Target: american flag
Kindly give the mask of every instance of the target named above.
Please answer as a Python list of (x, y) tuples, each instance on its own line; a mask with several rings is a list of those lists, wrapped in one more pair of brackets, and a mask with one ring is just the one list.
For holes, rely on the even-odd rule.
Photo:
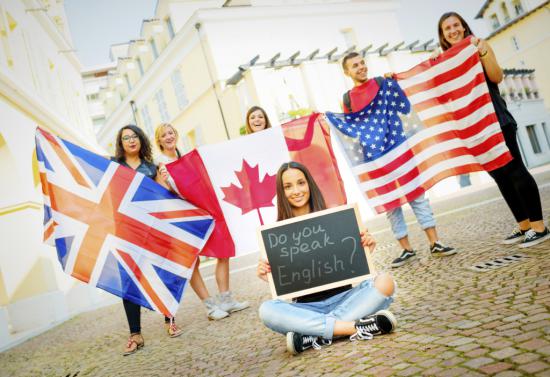
[(388, 211), (416, 198), (442, 179), (452, 176), (483, 170), (490, 171), (507, 164), (512, 158), (506, 146), (491, 100), (477, 51), (468, 38), (442, 54), (438, 59), (426, 61), (408, 71), (395, 75), (396, 80), (385, 79), (373, 101), (360, 111), (346, 114), (326, 113), (327, 119), (334, 127), (361, 189), (370, 205), (379, 213)]
[(66, 273), (82, 281), (170, 317), (176, 313), (187, 282), (190, 278), (198, 255), (213, 229), (214, 223), (208, 213), (186, 202), (142, 174), (95, 154), (38, 128), (36, 134), (36, 149), (44, 200), (44, 241), (56, 248), (59, 262)]

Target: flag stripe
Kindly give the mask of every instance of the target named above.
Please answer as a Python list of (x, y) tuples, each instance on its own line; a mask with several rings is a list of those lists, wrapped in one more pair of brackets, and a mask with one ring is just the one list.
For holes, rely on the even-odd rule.
[[(487, 94), (487, 89), (485, 86), (484, 78), (482, 76), (482, 81), (476, 86), (467, 86), (468, 94), (459, 98), (449, 99), (439, 102), (433, 106), (420, 110), (418, 104), (413, 107), (417, 112), (419, 117), (422, 121), (450, 111), (457, 111), (467, 106), (472, 100), (472, 98), (478, 98)], [(462, 90), (463, 88), (457, 89)]]
[(444, 67), (448, 68), (442, 73), (434, 75), (435, 71), (427, 72), (424, 75), (426, 76), (421, 79), (427, 80), (407, 87), (404, 83), (403, 89), (409, 98), (418, 93), (424, 92), (433, 88), (456, 80), (456, 78), (476, 67), (479, 61), (479, 57), (476, 55), (472, 55), (455, 67)]
[(154, 304), (156, 308), (163, 313), (170, 313), (170, 310), (165, 306), (163, 302), (159, 297), (145, 276), (140, 268), (128, 254), (119, 250), (117, 250), (118, 253), (133, 273), (139, 282), (141, 286), (149, 298)]
[(405, 174), (401, 174), (395, 180), (367, 191), (367, 196), (371, 198), (380, 195), (386, 194), (398, 188), (397, 187), (405, 185), (417, 178), (422, 171), (426, 171), (430, 166), (434, 166), (445, 161), (456, 157), (472, 155), (473, 156), (479, 156), (485, 153), (485, 151), (494, 147), (503, 142), (503, 137), (501, 133), (499, 133), (492, 136), (480, 144), (473, 148), (468, 148), (464, 146), (458, 146), (452, 149), (448, 148), (441, 152), (423, 160), (421, 163), (417, 164)]
[(436, 68), (437, 69), (443, 65), (443, 63), (452, 64), (453, 60), (460, 60), (463, 55), (468, 54), (464, 52), (471, 43), (471, 37), (468, 37), (440, 55), (437, 59), (429, 59), (421, 63), (409, 70), (404, 72), (398, 73), (395, 76), (398, 81), (403, 81), (410, 78), (420, 75), (428, 70)]
[(204, 211), (199, 209), (194, 209), (190, 210), (182, 210), (166, 212), (162, 212), (150, 213), (150, 215), (159, 219), (177, 219), (187, 217), (204, 217)]
[(57, 153), (59, 157), (62, 161), (77, 183), (85, 187), (89, 188), (90, 186), (73, 162), (66, 152), (61, 146), (59, 142), (51, 135), (40, 130), (39, 130), (49, 142), (54, 149)]
[(408, 194), (385, 204), (376, 206), (375, 210), (379, 213), (385, 212), (402, 205), (417, 198), (438, 182), (446, 178), (453, 176), (470, 173), (482, 170), (479, 164), (474, 163), (451, 168), (450, 168), (437, 174), (428, 180), (422, 185)]
[(485, 93), (485, 94), (477, 98), (462, 108), (455, 111), (448, 112), (440, 115), (435, 116), (431, 118), (423, 120), (424, 124), (428, 127), (436, 125), (442, 123), (455, 120), (460, 120), (473, 113), (487, 104), (492, 104), (491, 98), (489, 93)]
[(430, 98), (415, 104), (414, 107), (418, 112), (422, 112), (427, 109), (443, 104), (447, 104), (451, 101), (468, 96), (473, 89), (479, 85), (483, 83), (484, 85), (485, 81), (483, 72), (478, 72), (474, 77), (474, 78), (465, 85), (455, 89), (451, 90), (440, 95), (438, 97)]
[(409, 140), (408, 144), (403, 144), (387, 155), (382, 157), (377, 160), (354, 167), (353, 171), (356, 173), (361, 181), (377, 179), (397, 170), (415, 156), (422, 157), (420, 154), (431, 147), (443, 142), (457, 137), (463, 140), (466, 145), (471, 147), (484, 138), (500, 131), (500, 126), (496, 120), (494, 113), (486, 116), (465, 129), (459, 130), (454, 129), (451, 124), (444, 124), (425, 130), (424, 135), (416, 135)]
[[(462, 87), (468, 82), (472, 80), (481, 73), (483, 74), (483, 70), (480, 64), (471, 67), (468, 71), (464, 72), (461, 76), (440, 85), (427, 88), (425, 90), (409, 96), (408, 97), (411, 103), (415, 105), (424, 101), (428, 99), (432, 99), (437, 97), (450, 91), (458, 89)], [(432, 77), (426, 77), (426, 81), (429, 82)], [(405, 94), (407, 91), (405, 88)]]

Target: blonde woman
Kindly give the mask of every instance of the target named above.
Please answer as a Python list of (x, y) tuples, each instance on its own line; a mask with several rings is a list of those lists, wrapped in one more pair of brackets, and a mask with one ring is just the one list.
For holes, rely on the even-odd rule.
[[(208, 318), (212, 320), (218, 320), (227, 317), (230, 313), (242, 310), (249, 307), (249, 302), (239, 302), (234, 299), (229, 289), (229, 258), (219, 258), (215, 255), (204, 255), (217, 258), (217, 262), (215, 272), (219, 293), (215, 298), (210, 296), (200, 272), (199, 268), (200, 260), (197, 261), (190, 283), (193, 289), (205, 306)], [(156, 161), (159, 166), (159, 173), (164, 180), (168, 180), (169, 174), (165, 165), (178, 159), (182, 155), (177, 147), (178, 133), (176, 129), (170, 124), (165, 123), (158, 126), (155, 131), (155, 143), (160, 153), (157, 157)]]

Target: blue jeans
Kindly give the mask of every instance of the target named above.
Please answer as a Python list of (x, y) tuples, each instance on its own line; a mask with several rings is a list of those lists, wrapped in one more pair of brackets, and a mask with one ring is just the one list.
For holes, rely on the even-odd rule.
[(291, 303), (279, 300), (271, 300), (263, 302), (259, 309), (259, 315), (264, 325), (276, 332), (283, 334), (294, 332), (304, 335), (321, 336), (326, 339), (333, 339), (335, 320), (346, 321), (354, 321), (388, 307), (393, 301), (393, 296), (389, 297), (384, 295), (374, 287), (373, 279), (367, 279), (352, 289), (338, 294), (321, 301), (305, 303)]
[[(416, 217), (418, 222), (423, 230), (433, 227), (436, 225), (432, 209), (427, 198), (426, 199), (423, 193), (421, 196), (409, 203)], [(402, 208), (399, 207), (385, 213), (391, 225), (392, 231), (396, 239), (402, 239), (408, 235), (407, 227), (403, 213)]]

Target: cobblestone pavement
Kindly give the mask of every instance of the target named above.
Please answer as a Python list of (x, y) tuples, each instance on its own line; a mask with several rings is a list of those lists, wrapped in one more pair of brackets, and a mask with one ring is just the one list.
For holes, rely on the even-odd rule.
[[(424, 236), (416, 224), (410, 226), (411, 240), (419, 252), (419, 259), (392, 271), (399, 287), (398, 296), (390, 308), (398, 317), (399, 327), (395, 333), (363, 342), (338, 341), (320, 351), (309, 350), (296, 357), (286, 354), (284, 338), (263, 327), (256, 312), (261, 302), (269, 298), (268, 286), (254, 276), (254, 269), (245, 269), (233, 274), (231, 282), (237, 297), (251, 301), (252, 308), (220, 321), (209, 322), (199, 301), (191, 290), (187, 292), (177, 316), (178, 323), (185, 327), (185, 335), (171, 340), (164, 334), (162, 315), (144, 310), (142, 316), (145, 347), (134, 355), (124, 357), (120, 355), (127, 339), (127, 324), (121, 304), (83, 314), (0, 355), (0, 376), (165, 376), (169, 375), (208, 376), (410, 376), (415, 375), (438, 376), (523, 375), (550, 376), (550, 281), (549, 242), (527, 249), (500, 245), (499, 240), (513, 229), (513, 218), (501, 198), (477, 206), (437, 217), (438, 230), (443, 241), (461, 249), (457, 255), (437, 259), (430, 256)], [(375, 255), (377, 267), (384, 271), (399, 251), (389, 231), (379, 231), (388, 224), (375, 220), (379, 249)], [(529, 258), (481, 274), (468, 269), (472, 264), (520, 252)], [(464, 198), (435, 205), (435, 212), (440, 213), (467, 205)], [(550, 186), (541, 188), (546, 222), (550, 211)], [(482, 200), (498, 197), (494, 188), (491, 194), (472, 194)], [(539, 185), (550, 182), (550, 177), (537, 178)], [(253, 256), (244, 259), (249, 265), (258, 258)], [(216, 287), (211, 279), (207, 283), (211, 292)]]

